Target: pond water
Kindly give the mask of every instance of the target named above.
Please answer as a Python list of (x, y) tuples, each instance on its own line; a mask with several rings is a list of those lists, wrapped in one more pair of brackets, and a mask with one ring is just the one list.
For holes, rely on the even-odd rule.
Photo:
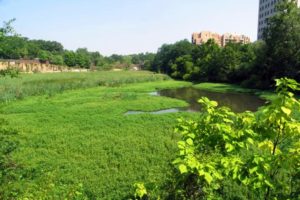
[(260, 107), (266, 104), (266, 101), (253, 94), (237, 93), (224, 93), (212, 92), (198, 89), (191, 87), (185, 87), (187, 88), (169, 89), (162, 90), (157, 92), (157, 95), (169, 97), (183, 100), (189, 103), (189, 107), (185, 110), (192, 112), (196, 112), (200, 111), (201, 107), (197, 101), (202, 97), (207, 97), (211, 100), (217, 101), (220, 106), (225, 106), (231, 108), (234, 112), (255, 111)]
[(144, 113), (155, 114), (162, 114), (178, 112), (182, 111), (191, 112), (198, 112), (201, 110), (201, 106), (197, 101), (202, 97), (207, 97), (211, 100), (217, 101), (220, 106), (225, 106), (231, 108), (234, 112), (238, 112), (238, 113), (246, 111), (257, 111), (259, 107), (260, 107), (266, 104), (266, 101), (253, 94), (237, 93), (224, 93), (212, 92), (198, 89), (191, 87), (184, 87), (186, 88), (171, 89), (167, 89), (149, 93), (150, 95), (155, 96), (163, 96), (183, 100), (189, 103), (189, 106), (185, 108), (175, 108), (167, 109), (156, 111), (149, 112), (137, 111), (128, 111), (125, 115), (140, 114)]
[(143, 114), (143, 113), (156, 114), (162, 114), (171, 113), (175, 113), (180, 111), (184, 111), (184, 109), (178, 108), (170, 108), (172, 109), (167, 109), (155, 111), (150, 112), (140, 111), (129, 111), (125, 114), (128, 115)]

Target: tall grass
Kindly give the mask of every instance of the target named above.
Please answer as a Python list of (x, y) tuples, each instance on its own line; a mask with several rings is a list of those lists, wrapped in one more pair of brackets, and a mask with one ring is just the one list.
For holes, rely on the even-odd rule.
[(116, 87), (124, 84), (133, 83), (149, 82), (153, 81), (166, 80), (171, 79), (165, 75), (156, 74), (149, 72), (144, 71), (136, 72), (130, 71), (116, 72), (108, 71), (106, 72), (99, 72), (77, 73), (63, 73), (41, 74), (23, 74), (17, 78), (12, 78), (8, 77), (0, 78), (0, 102), (5, 102), (13, 100), (20, 99), (30, 96), (43, 95), (47, 95), (51, 96), (58, 93), (68, 90), (101, 86)]

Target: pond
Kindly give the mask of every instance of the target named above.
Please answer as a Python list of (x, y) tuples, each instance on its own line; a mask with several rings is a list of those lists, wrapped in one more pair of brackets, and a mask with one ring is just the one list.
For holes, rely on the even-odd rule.
[(212, 92), (198, 89), (191, 87), (187, 87), (183, 88), (173, 89), (168, 89), (157, 91), (156, 95), (162, 96), (179, 99), (183, 100), (189, 103), (189, 107), (185, 111), (196, 112), (200, 111), (201, 107), (197, 101), (202, 97), (207, 97), (211, 100), (217, 101), (220, 106), (225, 106), (231, 108), (235, 112), (253, 111), (257, 111), (259, 107), (260, 107), (266, 104), (266, 101), (253, 94), (239, 93), (224, 93)]
[(144, 113), (155, 114), (162, 114), (178, 112), (182, 111), (191, 112), (198, 112), (201, 110), (201, 106), (197, 101), (202, 97), (207, 97), (211, 100), (217, 101), (220, 106), (224, 106), (228, 107), (232, 109), (232, 111), (240, 113), (246, 111), (252, 111), (254, 112), (258, 110), (258, 108), (265, 105), (266, 101), (253, 94), (241, 93), (226, 93), (212, 92), (194, 88), (192, 87), (184, 87), (186, 88), (171, 89), (167, 89), (154, 92), (151, 92), (150, 95), (157, 96), (163, 96), (183, 100), (190, 104), (185, 108), (174, 108), (150, 112), (136, 111), (129, 111), (124, 115), (140, 114)]

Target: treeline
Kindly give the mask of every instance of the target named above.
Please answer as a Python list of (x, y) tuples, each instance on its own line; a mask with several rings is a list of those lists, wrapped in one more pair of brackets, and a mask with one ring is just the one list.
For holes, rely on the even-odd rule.
[(55, 41), (35, 40), (31, 40), (13, 33), (13, 29), (11, 25), (13, 20), (5, 23), (4, 24), (3, 28), (0, 28), (0, 59), (34, 59), (44, 63), (48, 62), (52, 64), (59, 65), (65, 65), (71, 67), (91, 68), (100, 70), (104, 70), (114, 68), (129, 68), (133, 66), (137, 66), (139, 68), (150, 68), (150, 60), (153, 60), (155, 54), (148, 53), (144, 53), (125, 56), (115, 54), (108, 57), (103, 56), (98, 52), (91, 52), (86, 48), (79, 48), (75, 51), (66, 50), (61, 43)]
[(212, 40), (200, 46), (194, 45), (185, 40), (169, 45), (163, 45), (158, 51), (151, 66), (154, 71), (165, 73), (175, 78), (192, 81), (201, 81), (222, 82), (235, 83), (240, 84), (246, 87), (259, 88), (268, 88), (274, 86), (274, 79), (282, 77), (290, 77), (300, 82), (300, 10), (296, 5), (295, 1), (284, 0), (277, 6), (278, 14), (268, 20), (269, 27), (264, 31), (264, 41), (260, 41), (247, 45), (229, 43), (225, 48), (221, 48)]
[(74, 67), (90, 68), (98, 70), (105, 70), (115, 68), (127, 69), (135, 66), (140, 69), (151, 70), (157, 72), (166, 73), (174, 78), (198, 82), (202, 81), (235, 83), (247, 87), (264, 89), (274, 86), (274, 81), (276, 78), (287, 77), (300, 81), (300, 10), (296, 5), (296, 1), (283, 0), (277, 5), (278, 14), (268, 20), (269, 27), (264, 31), (264, 41), (260, 41), (250, 44), (239, 44), (229, 43), (223, 48), (220, 47), (212, 40), (200, 46), (191, 44), (188, 40), (180, 41), (174, 44), (166, 44), (161, 47), (156, 54), (150, 53), (130, 55), (113, 55), (106, 57), (97, 52), (90, 52), (85, 48), (80, 48), (75, 51), (66, 50), (60, 43), (54, 41), (32, 40), (12, 34), (13, 29), (10, 25), (13, 21), (4, 24), (3, 28), (0, 28), (0, 59), (37, 59), (43, 62), (48, 62), (52, 64)]
[(159, 72), (166, 73), (177, 79), (196, 81), (228, 82), (240, 82), (248, 76), (250, 71), (256, 63), (259, 52), (262, 45), (261, 43), (245, 44), (247, 45), (230, 43), (223, 48), (218, 46), (213, 40), (210, 40), (206, 43), (202, 45), (195, 45), (186, 40), (184, 40), (174, 44), (168, 45), (163, 45), (159, 50), (152, 64), (152, 69)]

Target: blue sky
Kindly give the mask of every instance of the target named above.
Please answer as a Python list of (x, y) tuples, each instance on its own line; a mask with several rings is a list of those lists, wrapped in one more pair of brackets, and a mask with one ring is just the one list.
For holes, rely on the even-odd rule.
[(105, 55), (109, 55), (114, 53), (121, 54), (127, 54), (143, 52), (156, 52), (159, 47), (165, 43), (171, 43), (183, 39), (190, 39), (192, 32), (198, 32), (204, 30), (209, 30), (221, 33), (229, 32), (249, 35), (254, 40), (256, 39), (258, 7), (258, 0), (0, 0), (0, 21), (6, 21), (12, 18), (17, 18), (14, 26), (18, 33), (32, 39), (38, 39), (53, 40), (61, 42), (66, 48), (74, 50), (80, 47), (86, 47), (90, 50), (97, 51)]

